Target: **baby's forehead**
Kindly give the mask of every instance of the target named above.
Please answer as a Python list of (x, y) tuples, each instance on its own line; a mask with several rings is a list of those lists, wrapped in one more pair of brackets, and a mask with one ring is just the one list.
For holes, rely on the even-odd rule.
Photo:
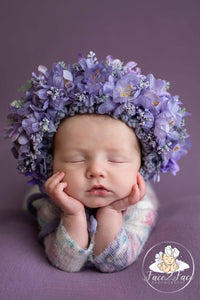
[[(131, 128), (125, 123), (119, 119), (115, 119), (109, 115), (91, 114), (84, 114), (82, 115), (76, 115), (72, 117), (69, 117), (63, 120), (59, 126), (57, 132), (55, 136), (55, 140), (62, 139), (66, 133), (70, 138), (69, 143), (73, 138), (73, 140), (77, 138), (77, 136), (81, 137), (81, 133), (83, 133), (83, 128), (85, 128), (89, 134), (91, 132), (99, 134), (102, 136), (109, 136), (110, 132), (110, 143), (115, 140), (123, 140), (123, 144), (129, 144), (130, 140), (132, 140), (138, 151), (141, 152), (140, 144), (138, 139), (135, 133), (133, 128)], [(127, 138), (125, 141), (125, 135)]]
[[(104, 114), (78, 114), (71, 117), (68, 117), (62, 120), (61, 125), (60, 123), (59, 128), (63, 126), (67, 126), (69, 123), (74, 122), (80, 123), (85, 122), (89, 122), (87, 121), (94, 123), (105, 122), (109, 123), (109, 121), (114, 120), (116, 120), (115, 119), (108, 115)], [(108, 126), (110, 125), (108, 124), (107, 124)]]
[[(117, 128), (122, 128), (127, 131), (128, 129), (131, 133), (131, 134), (135, 135), (134, 129), (129, 127), (128, 125), (121, 120), (116, 118), (116, 119), (108, 115), (98, 114), (82, 114), (80, 115), (76, 115), (72, 117), (68, 117), (63, 120), (62, 121), (59, 126), (57, 131), (65, 130), (67, 128), (72, 129), (70, 128), (75, 128), (75, 126), (79, 126), (88, 124), (91, 125), (95, 124), (94, 125), (101, 128), (101, 131), (105, 130), (106, 131), (111, 129), (111, 127), (113, 131), (117, 131), (119, 129)], [(91, 129), (93, 128), (92, 126)]]

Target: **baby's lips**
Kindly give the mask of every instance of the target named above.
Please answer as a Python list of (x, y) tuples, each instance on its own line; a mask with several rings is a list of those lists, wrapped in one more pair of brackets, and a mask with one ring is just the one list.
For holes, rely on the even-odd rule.
[(95, 186), (91, 186), (93, 187), (87, 191), (89, 192), (95, 190), (102, 190), (103, 191), (104, 190), (108, 192), (110, 191), (105, 187), (102, 185), (93, 185)]

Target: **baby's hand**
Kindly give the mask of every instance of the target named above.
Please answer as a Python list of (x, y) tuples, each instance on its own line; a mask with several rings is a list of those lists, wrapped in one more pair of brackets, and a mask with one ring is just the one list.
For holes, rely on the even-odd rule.
[(54, 174), (45, 182), (44, 186), (47, 193), (50, 197), (61, 209), (64, 213), (66, 215), (79, 215), (80, 213), (84, 213), (84, 206), (80, 201), (73, 198), (68, 195), (67, 194), (64, 190), (67, 186), (67, 182), (62, 182), (63, 178), (64, 178), (65, 174), (64, 172), (58, 172)]
[(137, 183), (133, 187), (131, 193), (126, 197), (122, 199), (117, 200), (109, 205), (108, 206), (100, 207), (97, 211), (96, 216), (98, 223), (97, 232), (95, 236), (94, 256), (98, 256), (114, 239), (120, 231), (122, 226), (123, 221), (122, 212), (130, 206), (135, 204), (143, 198), (146, 192), (146, 185), (144, 180), (142, 176), (138, 173), (137, 178)]
[(65, 192), (65, 188), (67, 187), (67, 183), (62, 181), (64, 179), (65, 173), (63, 172), (57, 172), (48, 179), (45, 183), (45, 188), (47, 193), (56, 204), (60, 207), (64, 214), (63, 217), (63, 225), (66, 229), (70, 237), (83, 249), (87, 249), (89, 240), (87, 228), (87, 222), (86, 218), (84, 205), (78, 200), (71, 197)]
[(119, 212), (121, 212), (125, 210), (130, 206), (135, 204), (139, 201), (145, 196), (146, 190), (146, 185), (144, 180), (141, 174), (139, 173), (138, 172), (137, 179), (137, 183), (134, 185), (133, 186), (130, 195), (122, 199), (116, 201), (109, 205), (110, 207), (111, 208)]

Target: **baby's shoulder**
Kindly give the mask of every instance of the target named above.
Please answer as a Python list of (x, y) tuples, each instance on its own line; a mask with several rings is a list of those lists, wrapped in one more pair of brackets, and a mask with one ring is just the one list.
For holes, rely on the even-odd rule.
[(60, 214), (60, 210), (58, 206), (52, 201), (50, 197), (44, 193), (41, 193), (41, 192), (38, 186), (36, 185), (37, 186), (32, 186), (25, 197), (24, 204), (24, 209), (30, 210), (30, 206), (32, 206), (37, 213), (37, 215), (43, 215), (47, 217), (49, 219), (54, 219), (54, 218), (59, 216)]

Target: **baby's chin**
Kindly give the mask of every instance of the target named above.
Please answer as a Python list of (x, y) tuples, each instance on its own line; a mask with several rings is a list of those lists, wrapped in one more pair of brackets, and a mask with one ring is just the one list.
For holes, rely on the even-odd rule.
[(86, 205), (84, 206), (90, 209), (97, 209), (105, 207), (111, 204), (103, 204), (105, 205), (101, 204), (100, 205), (98, 204), (88, 204), (90, 205)]
[(96, 201), (84, 203), (82, 202), (83, 203), (85, 207), (92, 209), (96, 209), (100, 208), (105, 207), (111, 204), (113, 202), (98, 201), (97, 199)]
[(111, 197), (112, 198), (96, 197), (91, 197), (84, 199), (86, 198), (81, 199), (81, 197), (79, 200), (85, 207), (93, 209), (96, 209), (108, 206), (109, 205), (116, 201), (116, 199), (115, 199)]
[(102, 196), (100, 195), (86, 195), (82, 194), (70, 193), (68, 191), (68, 195), (76, 199), (82, 203), (85, 207), (93, 209), (96, 209), (108, 206), (117, 201), (128, 197), (129, 194), (128, 193), (122, 194), (116, 194), (111, 192), (110, 194)]
[(115, 197), (106, 198), (102, 197), (91, 197), (93, 198), (79, 200), (84, 206), (88, 208), (95, 209), (102, 208), (108, 206), (121, 199), (126, 198), (124, 197), (119, 197), (121, 198)]

